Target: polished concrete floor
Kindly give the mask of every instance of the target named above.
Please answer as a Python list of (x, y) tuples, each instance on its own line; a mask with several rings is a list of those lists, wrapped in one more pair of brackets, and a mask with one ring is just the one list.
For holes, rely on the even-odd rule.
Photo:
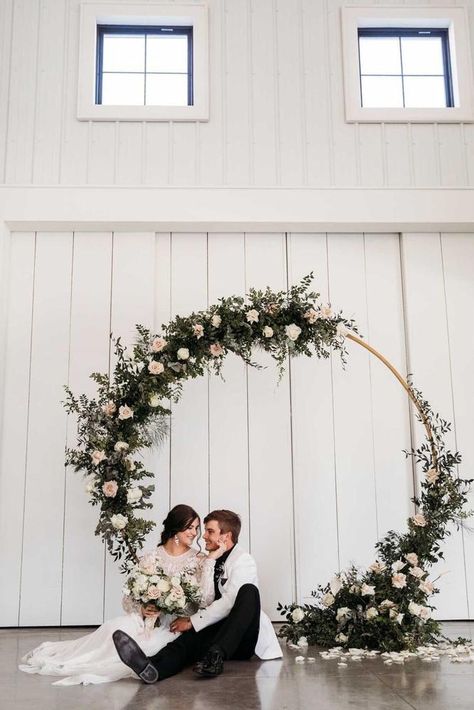
[[(474, 710), (474, 664), (453, 664), (445, 656), (437, 663), (428, 664), (417, 658), (411, 659), (404, 665), (385, 665), (381, 658), (369, 659), (340, 668), (335, 660), (323, 661), (315, 648), (308, 649), (306, 655), (316, 657), (315, 663), (295, 664), (295, 657), (302, 652), (284, 648), (284, 659), (275, 661), (228, 662), (223, 675), (216, 679), (204, 680), (195, 677), (190, 670), (156, 685), (145, 685), (134, 678), (99, 686), (54, 687), (50, 684), (54, 678), (24, 674), (16, 669), (21, 656), (44, 640), (59, 640), (83, 635), (88, 629), (0, 629), (0, 709), (5, 710), (23, 710), (27, 708), (54, 710), (152, 710), (238, 710), (359, 710)], [(473, 638), (474, 623), (449, 622), (443, 629), (452, 639), (460, 635)]]

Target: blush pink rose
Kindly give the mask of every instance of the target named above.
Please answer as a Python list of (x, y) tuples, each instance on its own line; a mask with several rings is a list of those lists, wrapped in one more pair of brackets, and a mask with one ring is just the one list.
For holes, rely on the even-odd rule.
[(215, 343), (211, 344), (209, 349), (211, 353), (214, 357), (217, 357), (222, 355), (224, 351), (222, 347), (219, 343)]
[(151, 585), (150, 587), (149, 585), (147, 592), (147, 596), (151, 599), (156, 599), (160, 597), (161, 596), (161, 592), (157, 586), (155, 585)]
[(167, 342), (164, 338), (160, 337), (157, 337), (153, 340), (151, 348), (154, 352), (159, 352), (163, 350), (166, 346)]
[(118, 485), (116, 481), (112, 480), (113, 481), (108, 481), (103, 484), (102, 489), (103, 492), (106, 497), (115, 497), (118, 489)]

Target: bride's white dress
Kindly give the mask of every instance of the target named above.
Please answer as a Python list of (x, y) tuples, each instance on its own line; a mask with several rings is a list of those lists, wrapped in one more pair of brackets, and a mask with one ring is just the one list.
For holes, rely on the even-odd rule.
[[(114, 645), (112, 635), (115, 630), (121, 629), (135, 639), (147, 656), (151, 656), (155, 654), (168, 643), (180, 635), (169, 630), (170, 623), (174, 617), (166, 615), (160, 616), (160, 627), (148, 629), (138, 608), (128, 605), (124, 600), (124, 606), (127, 611), (125, 615), (107, 621), (93, 632), (78, 639), (54, 642), (45, 642), (22, 658), (23, 664), (18, 667), (24, 672), (48, 675), (66, 676), (61, 680), (57, 681), (53, 685), (97, 684), (115, 681), (127, 677), (136, 677), (129, 667), (121, 662)], [(162, 545), (156, 549), (158, 561), (167, 575), (179, 574), (186, 568), (194, 568), (195, 577), (202, 589), (202, 606), (208, 606), (214, 599), (214, 588), (213, 577), (215, 561), (208, 558), (192, 548), (180, 556), (175, 556), (168, 554)]]

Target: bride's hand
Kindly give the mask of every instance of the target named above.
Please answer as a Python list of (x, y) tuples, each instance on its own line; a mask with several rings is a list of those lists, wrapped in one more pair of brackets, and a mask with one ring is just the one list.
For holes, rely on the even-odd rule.
[(141, 608), (143, 618), (157, 617), (160, 613), (153, 604), (144, 604)]
[(210, 551), (208, 554), (208, 559), (211, 559), (216, 560), (222, 556), (226, 551), (226, 545), (224, 541), (220, 540), (218, 542), (219, 547), (215, 550)]

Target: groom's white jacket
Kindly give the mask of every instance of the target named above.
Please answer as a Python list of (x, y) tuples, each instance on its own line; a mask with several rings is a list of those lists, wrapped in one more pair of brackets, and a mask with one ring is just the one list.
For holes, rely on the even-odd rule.
[[(227, 617), (233, 606), (240, 587), (248, 583), (258, 586), (257, 568), (254, 558), (237, 544), (236, 544), (224, 563), (223, 571), (218, 584), (222, 597), (190, 617), (194, 629), (198, 631)], [(262, 610), (260, 618), (260, 629), (255, 651), (256, 655), (262, 659), (274, 659), (282, 656), (281, 648), (269, 617)]]

